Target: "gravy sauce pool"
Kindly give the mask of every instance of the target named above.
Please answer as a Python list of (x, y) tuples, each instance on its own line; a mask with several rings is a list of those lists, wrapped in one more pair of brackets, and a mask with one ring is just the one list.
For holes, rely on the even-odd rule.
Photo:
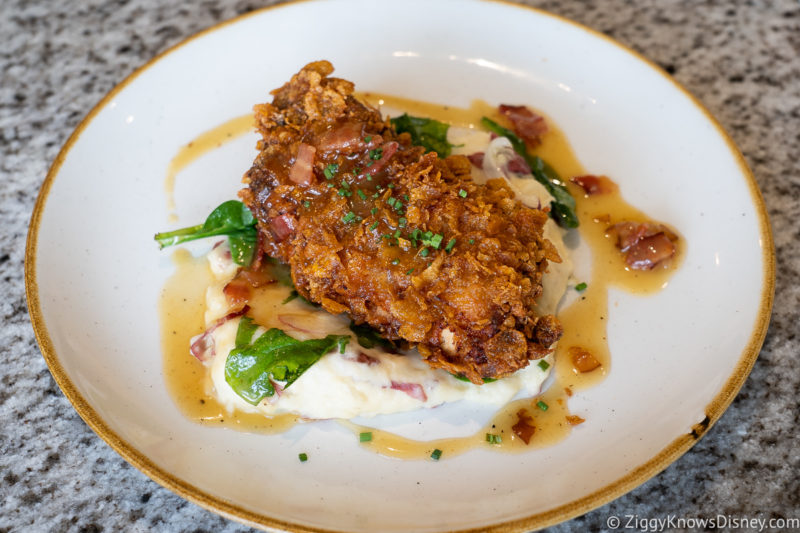
[[(618, 221), (652, 221), (646, 215), (624, 201), (619, 191), (603, 195), (586, 196), (579, 186), (569, 183), (568, 187), (576, 200), (580, 235), (590, 248), (592, 258), (591, 279), (583, 280), (588, 286), (573, 303), (557, 314), (565, 330), (556, 352), (555, 379), (540, 396), (514, 401), (500, 409), (486, 426), (471, 436), (427, 441), (419, 441), (345, 421), (339, 422), (354, 433), (372, 432), (372, 439), (360, 444), (380, 454), (407, 459), (427, 459), (435, 449), (445, 459), (475, 448), (488, 446), (499, 451), (517, 452), (550, 446), (565, 438), (580, 419), (569, 413), (567, 401), (572, 392), (598, 384), (610, 372), (611, 362), (607, 339), (608, 289), (613, 286), (634, 294), (652, 293), (664, 288), (684, 255), (685, 243), (679, 236), (675, 258), (651, 271), (637, 271), (628, 268), (613, 240), (605, 235), (606, 229)], [(298, 417), (285, 415), (273, 418), (243, 413), (230, 413), (213, 398), (204, 366), (189, 354), (190, 339), (204, 330), (203, 317), (206, 287), (213, 281), (205, 257), (194, 258), (188, 251), (178, 250), (172, 255), (177, 271), (167, 282), (162, 292), (160, 306), (165, 379), (170, 393), (185, 416), (202, 424), (227, 426), (244, 431), (272, 433), (284, 431), (300, 421)], [(505, 126), (510, 124), (487, 102), (477, 100), (467, 109), (446, 106), (375, 93), (359, 93), (359, 97), (378, 107), (385, 105), (466, 128), (479, 128), (481, 117), (487, 116)], [(251, 115), (244, 115), (204, 133), (181, 150), (170, 164), (165, 185), (170, 211), (174, 210), (173, 192), (177, 173), (207, 152), (249, 131), (254, 123)], [(587, 174), (576, 158), (563, 132), (548, 119), (549, 131), (534, 152), (550, 164), (564, 180)], [(601, 365), (591, 372), (581, 373), (574, 368), (569, 348), (580, 348), (590, 352)], [(525, 409), (536, 428), (528, 446), (513, 431), (520, 409)], [(498, 435), (500, 442), (495, 444), (487, 442), (487, 435)]]

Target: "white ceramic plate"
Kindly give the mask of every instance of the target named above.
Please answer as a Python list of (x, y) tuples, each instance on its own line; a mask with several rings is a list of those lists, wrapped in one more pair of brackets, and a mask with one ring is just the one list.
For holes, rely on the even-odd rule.
[[(111, 92), (91, 113), (63, 148), (42, 188), (30, 228), (26, 276), (32, 320), (43, 353), (59, 385), (91, 427), (129, 461), (166, 487), (208, 508), (248, 523), (278, 528), (383, 531), (535, 528), (572, 517), (617, 497), (661, 470), (691, 446), (697, 434), (718, 419), (746, 378), (763, 340), (771, 306), (774, 275), (772, 239), (764, 208), (753, 179), (737, 150), (708, 112), (656, 67), (598, 33), (541, 12), (493, 2), (416, 0), (394, 3), (349, 0), (296, 3), (251, 14), (203, 33), (152, 61)], [(612, 292), (608, 331), (615, 365), (607, 381), (571, 399), (572, 410), (586, 415), (587, 422), (559, 445), (516, 456), (476, 451), (443, 462), (391, 460), (360, 449), (350, 433), (332, 424), (310, 424), (274, 437), (197, 426), (182, 417), (164, 388), (156, 304), (161, 286), (173, 269), (167, 254), (158, 252), (151, 234), (169, 226), (163, 184), (166, 167), (179, 148), (200, 133), (248, 111), (308, 61), (329, 58), (340, 76), (357, 81), (357, 88), (464, 106), (476, 97), (492, 102), (525, 102), (544, 110), (564, 129), (585, 168), (614, 177), (631, 203), (678, 228), (689, 244), (684, 263), (664, 291), (646, 298)], [(176, 192), (178, 216), (186, 225), (202, 219), (217, 203), (233, 195), (254, 154), (252, 135), (209, 154), (181, 175)], [(302, 464), (296, 458), (299, 451), (313, 452), (313, 461)]]

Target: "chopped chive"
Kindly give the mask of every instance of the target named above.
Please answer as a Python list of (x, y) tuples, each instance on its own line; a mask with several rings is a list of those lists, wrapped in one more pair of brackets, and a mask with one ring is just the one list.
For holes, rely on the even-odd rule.
[(399, 238), (401, 234), (401, 230), (399, 229), (397, 229), (394, 233), (392, 237), (396, 239)]
[(487, 433), (486, 436), (486, 441), (491, 444), (498, 444), (502, 443), (502, 439), (501, 435)]
[[(371, 167), (374, 163), (375, 162), (371, 161), (366, 164), (366, 168), (367, 168)], [(367, 175), (372, 175), (370, 174), (369, 174)]]
[(394, 204), (394, 208), (399, 211), (400, 209), (401, 211), (403, 207), (403, 203), (399, 200), (397, 200)]
[(542, 410), (543, 411), (547, 411), (549, 407), (548, 404), (541, 400), (538, 400), (536, 404), (538, 408)]
[(475, 240), (471, 238), (470, 240), (469, 238), (469, 243), (470, 245), (474, 245), (475, 241)]
[(550, 366), (550, 364), (546, 361), (543, 359), (537, 363), (537, 365), (542, 371), (546, 371)]
[(583, 291), (588, 287), (587, 283), (583, 282), (581, 282), (574, 287), (576, 291)]
[(420, 252), (420, 256), (425, 257), (427, 257), (429, 254), (429, 249), (427, 248), (423, 248)]
[(451, 238), (448, 242), (445, 248), (445, 252), (449, 253), (451, 252), (456, 243), (456, 239), (455, 238)]
[(346, 223), (350, 223), (356, 219), (356, 216), (354, 212), (350, 211), (346, 215), (342, 217), (342, 222)]
[(395, 198), (391, 197), (389, 197), (386, 202), (388, 205), (393, 206), (394, 206), (397, 200)]
[(349, 338), (345, 336), (341, 336), (343, 337), (340, 337), (338, 343), (340, 355), (345, 353), (345, 349), (349, 341)]
[(359, 196), (362, 200), (366, 200), (367, 198), (366, 194), (360, 189), (358, 189), (357, 192)]
[(356, 167), (352, 170), (352, 174), (356, 176), (361, 172), (361, 168), (360, 167)]
[(369, 157), (374, 161), (380, 160), (383, 154), (383, 149), (381, 148), (377, 148), (369, 151)]
[(437, 448), (432, 452), (430, 457), (434, 460), (437, 461), (441, 458), (442, 452), (443, 451)]
[(327, 165), (323, 172), (327, 180), (328, 179), (332, 179), (334, 175), (338, 172), (339, 168), (338, 164), (333, 163), (328, 165)]
[(430, 245), (435, 248), (438, 249), (444, 237), (440, 234), (436, 234), (431, 237), (430, 241)]
[(395, 187), (396, 186), (392, 183), (391, 183), (387, 185), (389, 189), (394, 189)]
[(334, 184), (332, 183), (327, 183), (327, 187), (329, 188), (333, 188), (334, 186)]
[(414, 271), (416, 269), (412, 267), (412, 268), (408, 270), (405, 274), (407, 275), (411, 275)]
[(364, 142), (366, 143), (368, 143), (372, 140), (372, 136), (367, 136), (364, 138)]
[(407, 223), (407, 219), (403, 217), (401, 217), (398, 219), (398, 223), (399, 227), (405, 227)]
[(372, 175), (368, 174), (366, 178), (367, 181), (372, 181)]
[(396, 258), (391, 261), (391, 263), (394, 265), (400, 264), (398, 263), (400, 262), (398, 258)]
[(379, 223), (379, 221), (375, 221), (372, 225), (369, 226), (369, 230), (371, 231), (376, 229), (378, 227)]
[(306, 208), (308, 208), (310, 205), (310, 201), (307, 200), (303, 202), (303, 206)]
[(372, 439), (372, 432), (361, 432), (359, 436), (360, 443), (361, 442), (370, 442)]
[(406, 202), (409, 202), (410, 200), (409, 196), (406, 193), (405, 195), (404, 193), (403, 198)]
[(377, 207), (373, 207), (370, 211), (371, 214), (374, 215), (378, 212), (378, 208)]
[(308, 457), (306, 453), (300, 453), (298, 456), (300, 462), (306, 462), (308, 459)]
[(460, 189), (458, 193), (458, 195), (462, 198), (466, 198), (468, 194), (466, 190)]

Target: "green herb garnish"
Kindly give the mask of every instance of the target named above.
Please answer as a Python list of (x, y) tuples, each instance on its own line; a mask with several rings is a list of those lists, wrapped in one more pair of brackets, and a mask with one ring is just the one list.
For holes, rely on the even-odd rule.
[(442, 158), (449, 156), (451, 152), (453, 145), (447, 141), (447, 133), (450, 125), (433, 119), (410, 116), (407, 113), (397, 117), (389, 119), (398, 133), (406, 132), (410, 134), (412, 142), (415, 145), (424, 147), (427, 151), (434, 151)]
[(300, 461), (301, 462), (306, 462), (308, 459), (308, 455), (305, 453), (300, 453), (299, 455), (298, 453), (298, 457)]
[(579, 223), (575, 210), (575, 200), (569, 192), (558, 174), (543, 160), (539, 157), (530, 155), (527, 151), (524, 141), (518, 137), (515, 133), (484, 116), (481, 121), (486, 128), (498, 135), (508, 138), (513, 148), (528, 164), (535, 179), (544, 186), (554, 199), (551, 203), (551, 210), (550, 215), (559, 225), (569, 228), (578, 227)]
[(438, 461), (440, 459), (442, 454), (442, 450), (438, 449), (434, 449), (430, 456), (434, 461)]
[(542, 371), (546, 371), (550, 366), (550, 364), (546, 361), (543, 359), (537, 363), (537, 365)]
[(203, 224), (168, 232), (157, 233), (154, 237), (161, 249), (165, 247), (203, 238), (226, 235), (228, 239), (233, 261), (237, 264), (245, 266), (249, 265), (254, 257), (257, 240), (256, 220), (250, 211), (242, 202), (235, 200), (230, 200), (221, 204), (211, 212)]
[(491, 444), (500, 444), (502, 443), (502, 439), (501, 435), (497, 434), (493, 434), (487, 433), (486, 436), (486, 441)]
[(323, 171), (324, 176), (328, 179), (332, 179), (339, 169), (339, 165), (334, 163), (326, 166), (326, 167)]
[(539, 409), (543, 411), (547, 411), (549, 407), (548, 404), (541, 400), (538, 400), (536, 404)]
[(372, 439), (372, 432), (361, 432), (359, 435), (359, 441), (362, 442), (370, 442)]
[(581, 282), (574, 287), (576, 291), (580, 291), (579, 292), (583, 291), (588, 287), (587, 283), (583, 282)]
[(451, 238), (448, 242), (445, 248), (445, 252), (449, 253), (451, 252), (456, 243), (456, 239), (455, 238)]

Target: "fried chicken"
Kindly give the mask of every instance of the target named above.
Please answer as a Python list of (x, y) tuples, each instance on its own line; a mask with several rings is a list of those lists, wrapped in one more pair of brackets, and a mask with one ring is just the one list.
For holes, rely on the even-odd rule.
[(501, 178), (482, 185), (471, 180), (469, 161), (462, 156), (439, 157), (411, 144), (409, 134), (397, 134), (377, 110), (355, 98), (351, 81), (329, 77), (334, 67), (327, 60), (309, 64), (273, 93), (273, 102), (254, 106), (260, 136), (259, 153), (243, 180), (246, 186), (239, 195), (258, 220), (260, 248), (264, 253), (288, 265), (298, 293), (332, 313), (347, 313), (357, 324), (368, 324), (386, 338), (415, 345), (427, 363), (480, 384), (487, 378), (503, 378), (548, 353), (563, 331), (553, 315), (536, 316), (536, 299), (542, 292), (541, 280), (549, 261), (561, 262), (555, 247), (542, 236), (548, 213), (522, 205)]

